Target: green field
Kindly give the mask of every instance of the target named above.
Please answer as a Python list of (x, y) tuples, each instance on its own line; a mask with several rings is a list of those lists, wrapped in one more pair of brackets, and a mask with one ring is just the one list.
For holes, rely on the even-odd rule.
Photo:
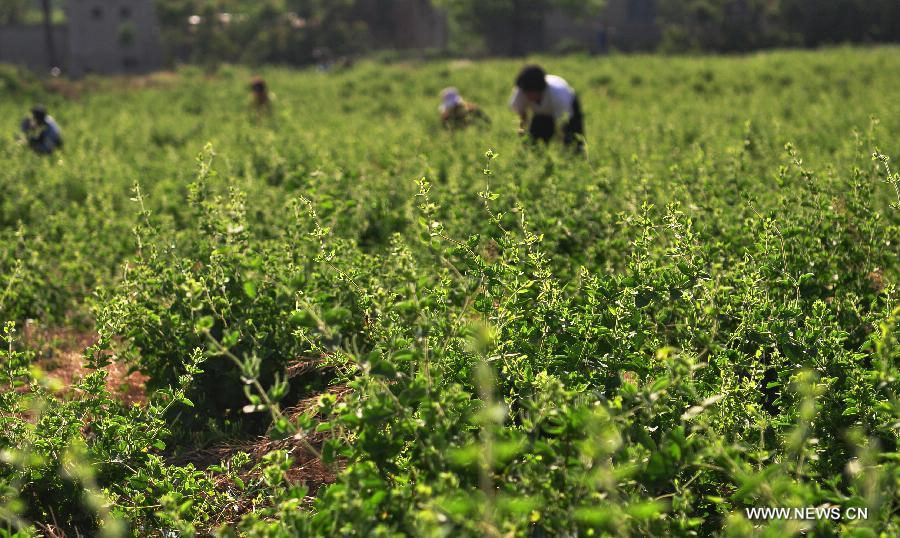
[[(713, 57), (614, 56), (536, 58), (551, 72), (565, 77), (579, 93), (586, 114), (587, 156), (523, 143), (506, 103), (520, 61), (364, 63), (336, 72), (262, 70), (276, 97), (271, 115), (259, 117), (250, 111), (245, 68), (189, 69), (138, 79), (91, 79), (48, 86), (0, 68), (0, 113), (10, 134), (33, 101), (44, 102), (65, 131), (65, 150), (42, 159), (7, 135), (0, 138), (0, 322), (7, 321), (0, 359), (0, 536), (204, 536), (895, 536), (900, 535), (900, 402), (897, 397), (900, 324), (900, 163), (900, 49), (887, 47)], [(490, 125), (451, 134), (437, 120), (438, 93), (451, 84), (491, 115)], [(840, 518), (750, 520), (745, 508), (836, 508)], [(128, 367), (141, 373), (137, 403), (125, 398), (120, 376)]]

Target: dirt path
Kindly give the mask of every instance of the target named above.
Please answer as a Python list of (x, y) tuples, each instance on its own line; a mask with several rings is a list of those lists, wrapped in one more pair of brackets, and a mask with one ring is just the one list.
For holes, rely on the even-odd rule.
[[(63, 386), (70, 387), (94, 371), (86, 366), (84, 360), (84, 350), (96, 343), (98, 339), (97, 334), (89, 331), (80, 331), (66, 327), (45, 329), (32, 324), (27, 324), (23, 333), (25, 345), (39, 353), (34, 363), (51, 376), (62, 382)], [(135, 403), (144, 404), (147, 400), (145, 385), (147, 377), (137, 372), (128, 372), (129, 368), (120, 362), (114, 362), (103, 368), (107, 373), (106, 386), (114, 397), (127, 404)]]
[[(346, 463), (340, 462), (328, 465), (322, 461), (319, 453), (327, 434), (311, 433), (302, 440), (293, 438), (273, 440), (263, 436), (254, 440), (223, 442), (213, 447), (184, 451), (167, 458), (168, 463), (178, 465), (192, 464), (201, 470), (228, 460), (240, 451), (250, 455), (250, 465), (238, 475), (247, 483), (260, 480), (258, 465), (266, 455), (275, 450), (285, 450), (294, 461), (285, 477), (291, 482), (309, 487), (306, 502), (311, 503), (316, 493), (321, 487), (333, 483)], [(37, 353), (34, 363), (51, 376), (59, 380), (64, 387), (72, 387), (93, 371), (85, 365), (84, 351), (98, 342), (97, 333), (67, 328), (45, 329), (29, 323), (23, 332), (23, 342)], [(129, 372), (127, 366), (115, 360), (103, 369), (108, 373), (106, 383), (111, 395), (124, 403), (142, 405), (147, 402), (146, 383), (147, 377), (137, 372)], [(216, 524), (228, 524), (252, 510), (254, 505), (252, 500), (236, 495), (236, 504), (224, 513)], [(292, 418), (304, 413), (314, 412), (323, 393), (316, 393), (283, 410), (286, 416)], [(316, 369), (316, 360), (308, 363), (298, 363), (287, 370), (289, 376)], [(352, 390), (345, 385), (335, 385), (324, 391), (342, 399)], [(235, 488), (230, 480), (223, 476), (217, 488)]]

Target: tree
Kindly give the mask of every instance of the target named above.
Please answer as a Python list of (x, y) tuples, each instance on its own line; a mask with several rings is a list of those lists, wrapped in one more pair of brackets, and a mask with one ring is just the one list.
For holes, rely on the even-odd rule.
[(41, 4), (43, 15), (43, 23), (48, 62), (51, 68), (55, 68), (58, 66), (57, 62), (57, 58), (53, 36), (52, 17), (52, 12), (50, 0), (42, 0)]
[(747, 51), (784, 43), (784, 37), (778, 26), (779, 3), (768, 0), (661, 0), (659, 7), (659, 22), (663, 32), (662, 49), (671, 51), (708, 50), (727, 52)]
[(539, 50), (544, 47), (544, 20), (549, 13), (556, 9), (566, 10), (575, 15), (584, 15), (601, 12), (606, 0), (438, 0), (435, 4), (446, 9), (457, 29), (463, 32), (461, 36), (463, 40), (479, 39), (483, 41), (489, 52), (515, 56)]
[[(204, 63), (229, 62), (307, 64), (313, 61), (315, 49), (327, 50), (337, 55), (349, 54), (362, 50), (366, 43), (365, 24), (353, 12), (356, 0), (157, 0), (157, 8), (165, 40), (171, 57)], [(188, 22), (193, 15), (199, 17), (194, 24)]]
[(24, 21), (30, 6), (29, 0), (3, 0), (0, 4), (0, 25), (9, 25), (20, 24)]
[(781, 0), (781, 18), (785, 30), (793, 34), (798, 42), (807, 46), (816, 46), (822, 44), (847, 42), (900, 41), (900, 3), (896, 0), (833, 0), (829, 2), (822, 2), (814, 0)]
[(706, 50), (726, 52), (746, 51), (775, 46), (815, 46), (832, 43), (853, 42), (887, 42), (900, 40), (900, 3), (896, 0), (833, 0), (826, 2), (819, 0), (659, 0), (659, 21), (663, 34), (662, 48), (669, 51)]

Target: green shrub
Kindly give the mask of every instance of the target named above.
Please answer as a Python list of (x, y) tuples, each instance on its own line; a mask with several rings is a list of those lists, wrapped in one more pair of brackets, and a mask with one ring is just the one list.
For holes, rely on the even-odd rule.
[[(53, 350), (8, 333), (0, 359), (0, 534), (221, 535), (605, 536), (896, 535), (898, 271), (900, 180), (893, 166), (900, 115), (891, 114), (898, 54), (893, 48), (772, 53), (736, 58), (574, 57), (539, 59), (575, 85), (587, 114), (587, 156), (520, 143), (504, 101), (519, 63), (506, 61), (385, 64), (366, 62), (332, 73), (263, 69), (275, 97), (270, 115), (245, 111), (247, 71), (233, 66), (209, 73), (191, 68), (138, 80), (86, 80), (80, 99), (51, 106), (68, 137), (64, 151), (42, 160), (8, 139), (0, 143), (0, 317), (42, 332), (61, 325), (95, 329), (100, 342), (87, 351), (87, 363), (137, 369), (148, 375), (146, 406), (123, 405), (98, 371), (60, 392), (41, 370), (58, 359)], [(459, 87), (495, 121), (477, 130), (445, 133), (435, 117), (437, 94), (447, 84)], [(866, 507), (868, 520), (750, 521), (747, 507)], [(23, 93), (0, 101), (5, 117), (21, 116)]]

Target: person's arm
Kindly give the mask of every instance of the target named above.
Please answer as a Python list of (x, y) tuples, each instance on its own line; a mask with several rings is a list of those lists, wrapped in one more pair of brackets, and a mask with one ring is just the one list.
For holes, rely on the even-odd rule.
[(440, 111), (441, 124), (444, 129), (451, 130), (452, 127), (451, 122), (453, 115), (453, 108), (442, 108)]
[(528, 115), (524, 111), (519, 113), (520, 118), (520, 122), (518, 132), (519, 136), (525, 134), (528, 121)]
[(486, 123), (490, 123), (490, 118), (481, 108), (476, 105), (467, 103), (467, 111), (476, 119), (482, 121)]
[(31, 142), (32, 136), (32, 123), (30, 117), (24, 117), (20, 125), (21, 136), (16, 136), (17, 142), (25, 144)]
[(518, 131), (519, 135), (524, 134), (528, 121), (528, 116), (526, 98), (522, 92), (517, 88), (515, 88), (509, 102), (510, 108), (517, 113), (520, 119), (520, 123)]

